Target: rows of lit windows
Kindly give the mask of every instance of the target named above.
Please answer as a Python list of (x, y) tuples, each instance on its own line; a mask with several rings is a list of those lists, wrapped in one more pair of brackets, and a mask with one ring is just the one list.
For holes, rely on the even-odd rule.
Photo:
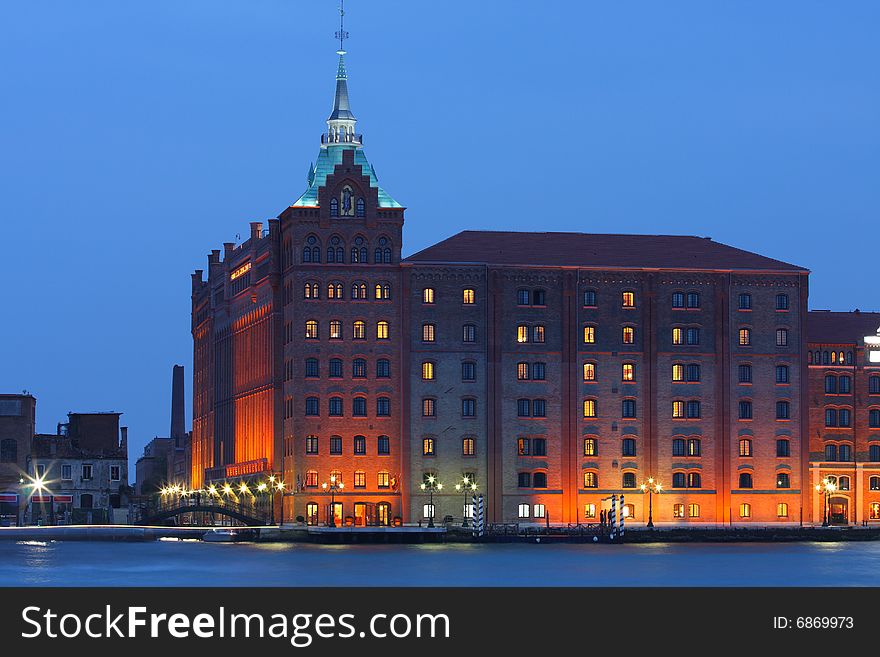
[[(437, 295), (435, 288), (430, 287), (422, 288), (422, 303), (428, 305), (435, 304)], [(476, 291), (472, 288), (462, 288), (461, 303), (465, 305), (472, 305), (476, 303)]]
[[(477, 404), (476, 399), (469, 397), (461, 398), (461, 417), (468, 418), (476, 417), (477, 413)], [(429, 397), (421, 399), (421, 413), (422, 417), (436, 417), (436, 413), (437, 407), (435, 398)]]
[[(356, 358), (351, 361), (351, 377), (355, 379), (364, 379), (368, 377), (368, 360), (361, 358)], [(329, 378), (344, 378), (344, 360), (340, 358), (332, 358), (327, 361), (328, 368), (327, 373)], [(321, 374), (320, 362), (318, 358), (311, 357), (305, 359), (304, 376), (308, 378), (319, 378)], [(387, 359), (381, 358), (376, 361), (375, 372), (376, 378), (391, 378), (391, 362)], [(291, 377), (287, 377), (287, 367), (285, 368), (286, 378), (292, 378), (292, 361), (288, 361), (287, 365), (290, 365)]]
[(517, 380), (530, 380), (541, 381), (545, 380), (546, 372), (546, 367), (544, 362), (536, 362), (532, 363), (526, 362), (519, 362), (517, 365)]
[[(808, 364), (813, 365), (853, 365), (853, 351), (845, 351), (812, 350), (808, 352)], [(877, 392), (880, 393), (880, 376), (877, 376), (878, 386)]]
[[(305, 323), (305, 339), (320, 339), (320, 324), (318, 320), (307, 320)], [(343, 339), (343, 324), (341, 320), (330, 320), (328, 323), (328, 335), (329, 339)], [(362, 320), (357, 320), (352, 323), (352, 339), (359, 340), (366, 339), (367, 335), (367, 324)], [(376, 339), (384, 340), (389, 339), (389, 321), (381, 320), (376, 323), (375, 330), (375, 335)]]
[[(375, 300), (391, 300), (391, 287), (390, 283), (380, 282), (372, 285), (359, 281), (351, 284), (350, 289), (350, 299), (355, 300), (368, 300), (371, 292)], [(331, 300), (345, 300), (344, 286), (342, 282), (334, 281), (327, 284), (326, 289), (326, 299)], [(321, 298), (321, 287), (318, 282), (311, 281), (304, 283), (303, 292), (303, 298), (309, 300), (317, 300)]]
[[(339, 235), (333, 235), (329, 239), (325, 254), (325, 262), (333, 264), (346, 263), (346, 246), (344, 240)], [(361, 236), (356, 236), (348, 253), (350, 264), (369, 264), (369, 246), (367, 240)], [(302, 253), (302, 263), (322, 263), (321, 241), (314, 235), (310, 235), (306, 238)], [(380, 237), (373, 252), (373, 264), (391, 264), (393, 256), (390, 240), (386, 237)]]
[[(476, 438), (473, 436), (466, 436), (461, 439), (461, 456), (475, 456), (476, 452)], [(422, 452), (423, 456), (437, 456), (438, 441), (434, 437), (428, 436), (422, 439)]]
[[(781, 502), (777, 503), (776, 514), (778, 518), (787, 518), (789, 515), (789, 503)], [(750, 503), (740, 503), (739, 510), (740, 518), (747, 519), (752, 517), (752, 509)]]
[[(693, 291), (674, 291), (671, 296), (671, 308), (676, 309), (699, 309), (701, 305), (701, 297), (699, 292)], [(636, 308), (636, 294), (632, 291), (623, 291), (620, 295), (620, 305), (624, 308)], [(598, 307), (598, 294), (596, 290), (585, 290), (583, 294), (583, 307)], [(779, 311), (786, 311), (790, 309), (790, 300), (788, 294), (780, 293), (775, 296), (775, 309)], [(748, 293), (740, 293), (738, 297), (738, 310), (752, 310), (752, 296)], [(528, 292), (526, 289), (520, 292)], [(519, 305), (529, 305), (523, 303)]]
[[(752, 346), (752, 329), (748, 327), (741, 327), (738, 331), (738, 346)], [(789, 342), (789, 331), (785, 328), (778, 328), (776, 331), (776, 347), (788, 346)]]
[[(379, 489), (387, 489), (392, 487), (392, 477), (388, 471), (379, 471), (376, 475), (376, 487)], [(319, 474), (317, 470), (307, 470), (304, 479), (303, 484), (305, 488), (319, 488)], [(367, 488), (367, 472), (360, 470), (355, 470), (353, 480), (353, 488), (358, 489)], [(330, 472), (330, 476), (337, 485), (341, 484), (345, 486), (341, 471), (335, 470)]]
[(541, 343), (545, 342), (545, 326), (540, 324), (530, 326), (525, 324), (519, 324), (517, 327), (516, 339), (518, 343), (529, 343), (527, 342)]
[[(368, 452), (368, 441), (366, 437), (362, 435), (353, 436), (351, 451), (354, 455), (366, 455)], [(305, 453), (308, 455), (319, 455), (321, 452), (321, 439), (316, 435), (308, 435), (305, 440)], [(329, 438), (327, 447), (329, 455), (343, 455), (343, 437), (338, 435), (334, 435)], [(390, 438), (386, 435), (380, 435), (376, 440), (376, 455), (390, 455)]]
[[(351, 417), (367, 417), (368, 402), (366, 397), (358, 396), (351, 399)], [(342, 417), (344, 413), (344, 401), (342, 397), (333, 396), (328, 399), (327, 412), (328, 417)], [(380, 417), (389, 417), (391, 413), (391, 398), (383, 396), (376, 398), (376, 409), (375, 416)], [(320, 415), (320, 397), (309, 396), (305, 398), (305, 415), (311, 417)]]
[[(627, 325), (621, 328), (621, 340), (622, 344), (634, 344), (636, 337), (636, 327)], [(597, 326), (590, 324), (583, 327), (583, 340), (584, 344), (595, 344), (597, 340)], [(527, 342), (528, 331), (528, 327), (521, 325), (518, 329), (518, 342)], [(523, 332), (519, 332), (519, 328), (523, 328)], [(541, 329), (543, 335), (543, 326)], [(543, 342), (543, 338), (539, 341)]]

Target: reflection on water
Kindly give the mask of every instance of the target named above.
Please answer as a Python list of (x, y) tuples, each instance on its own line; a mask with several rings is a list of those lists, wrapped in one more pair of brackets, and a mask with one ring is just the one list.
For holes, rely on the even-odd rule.
[(260, 544), (169, 541), (147, 543), (0, 541), (0, 585), (170, 586), (654, 586), (880, 586), (880, 542), (811, 543), (570, 545), (499, 544), (493, 545), (320, 545), (269, 543)]

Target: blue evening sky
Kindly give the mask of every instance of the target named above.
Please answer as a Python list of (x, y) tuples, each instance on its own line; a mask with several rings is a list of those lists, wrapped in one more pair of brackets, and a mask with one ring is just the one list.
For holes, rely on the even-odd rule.
[[(347, 58), (352, 105), (382, 186), (407, 208), (404, 252), (410, 253), (467, 228), (696, 234), (811, 268), (812, 308), (880, 310), (877, 294), (876, 235), (880, 184), (880, 3), (873, 1), (678, 1), (578, 2), (349, 0)], [(9, 0), (0, 4), (0, 218), (4, 245), (0, 334), (0, 392), (28, 390), (38, 398), (38, 430), (50, 432), (69, 410), (119, 410), (130, 429), (132, 464), (149, 438), (169, 430), (171, 366), (182, 362), (191, 376), (190, 272), (205, 265), (209, 250), (248, 232), (248, 221), (274, 217), (304, 191), (308, 164), (315, 158), (334, 87), (336, 0), (54, 0)]]

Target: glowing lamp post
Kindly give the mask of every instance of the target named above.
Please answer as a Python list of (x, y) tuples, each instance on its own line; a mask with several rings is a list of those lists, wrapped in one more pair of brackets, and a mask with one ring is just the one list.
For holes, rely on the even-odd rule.
[(429, 508), (430, 512), (428, 524), (428, 528), (434, 528), (434, 518), (435, 512), (433, 502), (433, 495), (435, 490), (439, 491), (442, 490), (443, 484), (438, 482), (433, 474), (427, 476), (427, 480), (420, 485), (422, 491), (428, 490), (429, 494)]
[[(461, 483), (456, 484), (455, 487), (456, 491), (463, 492), (463, 516), (462, 527), (467, 527), (468, 525), (467, 519), (468, 517), (466, 510), (468, 505), (467, 498), (468, 500), (468, 493), (473, 494), (477, 489), (476, 483), (471, 481), (468, 476), (464, 476)], [(433, 504), (432, 507), (432, 516), (433, 514)]]
[(649, 511), (647, 524), (646, 526), (653, 529), (654, 525), (652, 511), (652, 500), (653, 494), (660, 494), (663, 486), (652, 477), (649, 477), (647, 481), (641, 484), (640, 489), (648, 495), (649, 503)]
[(828, 514), (828, 507), (829, 497), (836, 491), (837, 487), (835, 483), (827, 478), (823, 479), (821, 484), (817, 484), (815, 488), (818, 493), (823, 496), (824, 509), (823, 514), (823, 521), (822, 526), (826, 527), (830, 525)]
[(284, 511), (284, 496), (285, 484), (273, 474), (269, 478), (269, 485), (272, 495), (272, 525), (275, 521), (274, 506), (275, 494), (278, 493), (281, 495), (280, 518), (279, 526), (283, 525)]
[(342, 490), (344, 486), (343, 482), (335, 475), (331, 475), (329, 485), (326, 481), (322, 483), (322, 487), (325, 491), (329, 492), (331, 496), (330, 514), (329, 527), (336, 527), (335, 518), (335, 493)]

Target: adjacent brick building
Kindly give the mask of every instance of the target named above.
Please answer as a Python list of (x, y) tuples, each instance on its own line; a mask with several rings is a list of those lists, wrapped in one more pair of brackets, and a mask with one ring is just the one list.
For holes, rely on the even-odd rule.
[(657, 523), (797, 523), (811, 520), (815, 497), (809, 481), (809, 451), (802, 448), (808, 425), (807, 322), (808, 272), (803, 268), (697, 237), (466, 231), (402, 260), (404, 209), (379, 186), (349, 104), (344, 52), (340, 51), (333, 108), (303, 195), (267, 224), (252, 222), (249, 240), (210, 253), (206, 278), (200, 269), (192, 277), (194, 359), (192, 484), (279, 475), (288, 485), (283, 514), (315, 523), (328, 521), (330, 496), (322, 486), (333, 478), (345, 485), (334, 493), (336, 520), (361, 524), (424, 521), (429, 497), (419, 486), (429, 474), (445, 485), (434, 495), (435, 517), (460, 517), (471, 510), (455, 483), (474, 482), (485, 497), (490, 521), (595, 523), (610, 494), (625, 494), (628, 513), (643, 522), (646, 502), (638, 487), (648, 476), (661, 480), (666, 492), (653, 501)]

